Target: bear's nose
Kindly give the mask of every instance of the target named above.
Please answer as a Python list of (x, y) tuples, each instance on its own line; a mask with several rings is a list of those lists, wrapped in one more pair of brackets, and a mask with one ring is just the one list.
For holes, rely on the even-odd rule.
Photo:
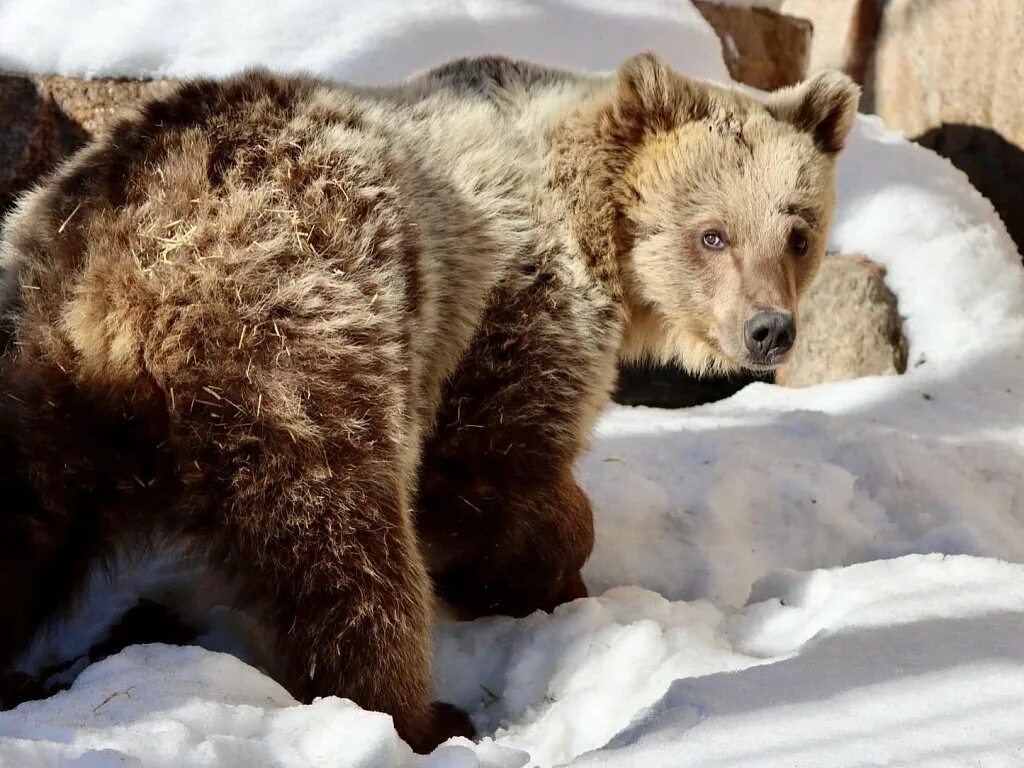
[(778, 362), (793, 345), (797, 334), (791, 313), (777, 310), (766, 310), (757, 313), (747, 320), (744, 326), (745, 344), (754, 362), (773, 364)]

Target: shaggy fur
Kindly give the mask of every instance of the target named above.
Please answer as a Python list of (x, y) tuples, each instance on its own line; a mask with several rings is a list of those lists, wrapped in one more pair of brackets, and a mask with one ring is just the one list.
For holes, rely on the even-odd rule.
[[(617, 357), (671, 359), (695, 370), (741, 368), (743, 320), (762, 307), (792, 309), (821, 257), (832, 208), (833, 166), (855, 110), (856, 88), (834, 72), (761, 102), (737, 92), (677, 76), (652, 56), (640, 56), (609, 78), (577, 76), (495, 58), (454, 62), (410, 82), (383, 89), (357, 89), (254, 72), (222, 83), (195, 81), (121, 122), (21, 202), (5, 229), (0, 416), (0, 584), (0, 667), (8, 664), (47, 620), (68, 604), (89, 565), (128, 543), (172, 535), (235, 581), (241, 602), (258, 611), (278, 644), (285, 684), (300, 699), (335, 693), (391, 714), (401, 735), (421, 751), (471, 726), (455, 708), (430, 703), (430, 568), (441, 596), (469, 615), (498, 611), (521, 615), (586, 593), (578, 573), (593, 546), (592, 511), (571, 470), (612, 387)], [(701, 232), (712, 226), (726, 233), (729, 248), (712, 254), (701, 249)], [(806, 255), (789, 247), (795, 228), (808, 238)]]

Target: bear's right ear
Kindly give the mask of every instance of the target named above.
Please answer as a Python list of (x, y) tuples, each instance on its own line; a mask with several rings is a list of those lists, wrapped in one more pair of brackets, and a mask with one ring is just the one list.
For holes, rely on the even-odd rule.
[(765, 104), (769, 112), (775, 117), (811, 134), (818, 148), (828, 154), (836, 154), (842, 149), (854, 122), (860, 95), (860, 88), (847, 75), (835, 70), (825, 70), (800, 84), (777, 91), (767, 98)]
[(678, 125), (688, 113), (695, 111), (694, 101), (700, 94), (691, 81), (675, 73), (653, 53), (641, 53), (626, 60), (619, 66), (617, 104), (619, 116), (638, 127), (648, 130), (670, 130)]

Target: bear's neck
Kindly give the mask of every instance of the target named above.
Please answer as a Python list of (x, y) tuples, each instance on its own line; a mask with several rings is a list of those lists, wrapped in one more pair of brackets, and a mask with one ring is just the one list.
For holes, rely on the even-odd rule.
[(627, 164), (607, 134), (602, 116), (611, 94), (600, 92), (560, 118), (547, 135), (548, 179), (551, 188), (563, 204), (567, 221), (577, 241), (584, 264), (613, 297), (621, 299), (624, 294), (618, 261), (630, 244), (623, 217), (623, 198), (621, 186)]
[(548, 179), (551, 188), (560, 200), (563, 214), (579, 246), (579, 259), (621, 309), (623, 322), (628, 326), (631, 318), (646, 317), (641, 303), (637, 302), (626, 264), (633, 243), (634, 229), (627, 211), (636, 201), (637, 193), (630, 181), (630, 170), (637, 154), (640, 138), (635, 131), (622, 124), (617, 115), (615, 80), (611, 81), (559, 117), (545, 135)]
[(638, 202), (639, 194), (631, 180), (649, 133), (645, 124), (629, 120), (621, 112), (616, 80), (612, 79), (555, 120), (545, 137), (549, 184), (561, 202), (562, 212), (579, 246), (578, 256), (619, 308), (622, 332), (617, 356), (623, 361), (681, 365), (695, 373), (707, 371), (714, 367), (717, 356), (693, 333), (671, 333), (668, 329), (674, 326), (641, 297), (629, 265), (635, 234), (631, 210)]

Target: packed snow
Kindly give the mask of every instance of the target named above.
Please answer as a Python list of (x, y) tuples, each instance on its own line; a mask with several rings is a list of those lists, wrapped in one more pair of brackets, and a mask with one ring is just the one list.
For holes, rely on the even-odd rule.
[[(578, 472), (595, 505), (598, 544), (584, 575), (594, 597), (520, 620), (499, 618), (437, 626), (437, 694), (470, 710), (482, 736), (478, 744), (456, 740), (421, 758), (398, 739), (388, 717), (331, 697), (303, 707), (254, 665), (261, 661), (243, 618), (221, 607), (205, 608), (202, 647), (138, 646), (84, 669), (70, 690), (0, 715), (0, 766), (7, 768), (142, 766), (334, 766), (452, 768), (576, 765), (604, 766), (1018, 766), (1024, 763), (1024, 564), (1024, 278), (1019, 255), (987, 201), (948, 162), (887, 132), (875, 118), (862, 118), (840, 163), (838, 211), (831, 246), (882, 261), (905, 318), (911, 364), (906, 376), (862, 379), (797, 390), (754, 384), (724, 402), (684, 411), (612, 408)], [(365, 82), (391, 79), (459, 54), (501, 52), (572, 67), (607, 69), (637, 49), (655, 49), (682, 72), (725, 79), (717, 41), (696, 12), (681, 0), (621, 3), (610, 0), (330, 3), (314, 0), (255, 6), (235, 0), (195, 2), (96, 0), (85, 7), (66, 0), (0, 0), (0, 67), (73, 74), (220, 75), (257, 62)], [(137, 596), (180, 592), (190, 579), (165, 559), (96, 586), (86, 609), (34, 656), (38, 662), (75, 658)]]

